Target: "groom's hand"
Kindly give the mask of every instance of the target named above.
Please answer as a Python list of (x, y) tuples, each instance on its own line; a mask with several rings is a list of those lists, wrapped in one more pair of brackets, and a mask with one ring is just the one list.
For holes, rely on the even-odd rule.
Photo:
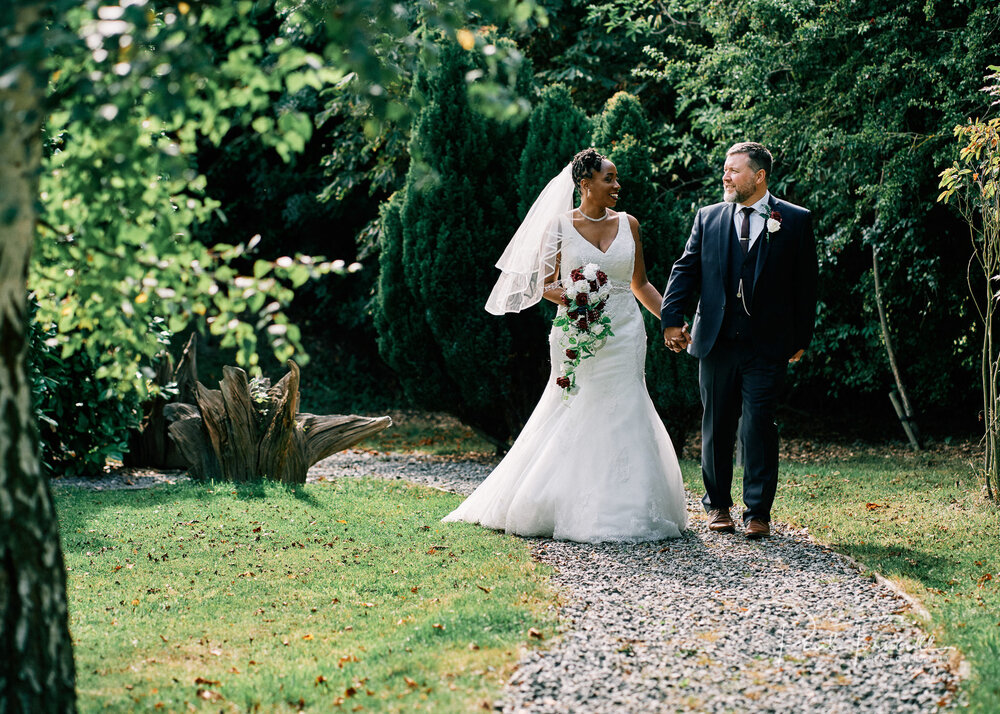
[(683, 327), (671, 327), (664, 329), (664, 342), (667, 347), (676, 353), (685, 350), (691, 342), (691, 336), (688, 331), (688, 325), (686, 322)]
[(800, 348), (793, 356), (789, 358), (789, 363), (795, 363), (799, 361), (803, 355), (805, 350)]

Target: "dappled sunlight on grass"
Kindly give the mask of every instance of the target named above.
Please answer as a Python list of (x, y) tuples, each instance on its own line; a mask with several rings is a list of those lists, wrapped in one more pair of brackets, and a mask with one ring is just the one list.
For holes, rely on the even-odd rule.
[(445, 527), (437, 521), (457, 505), (461, 497), (397, 482), (352, 479), (292, 488), (270, 485), (234, 488), (231, 484), (192, 484), (139, 492), (90, 492), (60, 490), (57, 497), (68, 569), (72, 632), (75, 639), (81, 711), (129, 711), (163, 706), (167, 711), (274, 710), (302, 704), (323, 712), (344, 703), (378, 711), (464, 711), (477, 702), (491, 699), (536, 628), (551, 636), (555, 623), (545, 567), (531, 560), (525, 541), (474, 527)]

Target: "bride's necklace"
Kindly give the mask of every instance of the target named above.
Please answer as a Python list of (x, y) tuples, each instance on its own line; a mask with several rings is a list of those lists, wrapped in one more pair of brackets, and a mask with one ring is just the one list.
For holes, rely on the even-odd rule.
[(579, 208), (576, 209), (582, 217), (592, 222), (599, 222), (603, 221), (607, 218), (608, 210), (606, 206), (603, 213), (599, 218), (592, 218), (586, 214)]

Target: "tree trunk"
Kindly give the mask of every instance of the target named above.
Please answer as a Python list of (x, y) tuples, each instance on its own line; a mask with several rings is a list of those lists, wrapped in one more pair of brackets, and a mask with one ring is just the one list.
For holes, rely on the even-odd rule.
[(913, 449), (918, 451), (922, 448), (920, 434), (915, 421), (915, 415), (908, 397), (897, 363), (882, 296), (878, 257), (878, 248), (873, 245), (873, 264), (874, 294), (879, 316), (887, 356), (892, 374), (898, 390), (902, 412), (899, 416), (901, 423)]
[(0, 652), (0, 712), (75, 712), (75, 672), (68, 626), (65, 571), (51, 492), (40, 468), (39, 445), (26, 369), (27, 273), (35, 228), (41, 154), (41, 128), (45, 90), (43, 27), (39, 17), (46, 3), (35, 0), (22, 0), (1, 15), (5, 21), (0, 27), (0, 63), (5, 79), (0, 84), (0, 320)]

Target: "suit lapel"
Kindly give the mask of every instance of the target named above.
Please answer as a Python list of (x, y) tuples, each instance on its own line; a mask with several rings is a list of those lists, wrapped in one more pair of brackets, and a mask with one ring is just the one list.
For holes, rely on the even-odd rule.
[[(759, 247), (759, 251), (754, 276), (754, 285), (756, 285), (761, 273), (769, 252), (770, 242), (768, 235), (766, 221), (764, 227), (757, 237), (756, 241)], [(775, 209), (775, 199), (772, 193), (769, 197), (768, 205), (773, 212)]]
[(719, 249), (719, 263), (720, 275), (724, 285), (727, 278), (729, 267), (731, 236), (734, 224), (734, 220), (735, 204), (727, 204), (720, 213), (720, 224), (717, 228), (717, 234)]

